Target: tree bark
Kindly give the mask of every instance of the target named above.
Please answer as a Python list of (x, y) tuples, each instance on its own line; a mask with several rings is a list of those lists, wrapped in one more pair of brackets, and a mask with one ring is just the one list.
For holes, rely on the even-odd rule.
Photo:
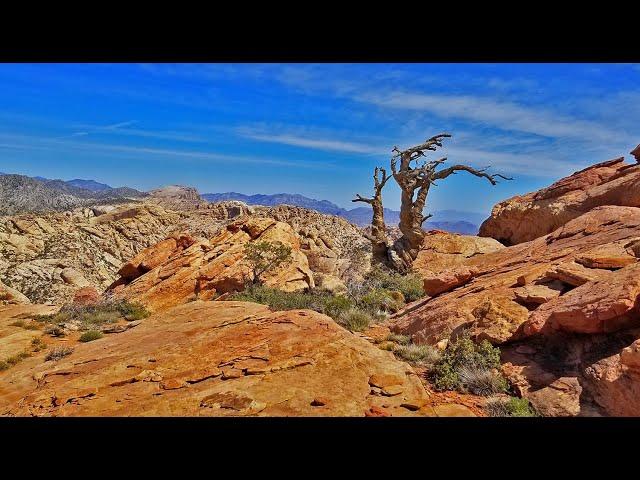
[[(434, 136), (424, 143), (402, 151), (394, 146), (391, 162), (392, 175), (401, 189), (401, 206), (399, 227), (402, 235), (393, 245), (393, 249), (396, 253), (394, 265), (398, 270), (408, 270), (417, 256), (424, 241), (425, 233), (421, 226), (431, 215), (424, 216), (423, 212), (430, 188), (438, 180), (442, 180), (459, 171), (465, 171), (479, 177), (485, 178), (494, 186), (497, 182), (496, 178), (511, 179), (499, 174), (489, 175), (485, 169), (476, 169), (466, 165), (459, 164), (437, 171), (436, 169), (447, 160), (444, 158), (419, 164), (419, 159), (426, 156), (425, 152), (433, 151), (442, 146), (442, 140), (452, 136), (445, 133)], [(411, 166), (414, 161), (416, 166)], [(398, 159), (400, 163), (398, 168)]]
[(351, 202), (363, 202), (371, 205), (373, 212), (371, 227), (371, 234), (367, 236), (372, 243), (373, 256), (375, 261), (387, 263), (389, 252), (391, 245), (386, 232), (386, 225), (384, 219), (384, 210), (382, 198), (382, 190), (389, 179), (385, 169), (376, 167), (373, 177), (374, 181), (374, 196), (371, 198), (365, 198), (358, 194)]

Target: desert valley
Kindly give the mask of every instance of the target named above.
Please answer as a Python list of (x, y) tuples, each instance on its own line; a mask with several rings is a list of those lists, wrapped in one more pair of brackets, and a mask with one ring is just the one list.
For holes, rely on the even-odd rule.
[[(640, 165), (621, 156), (580, 170), (542, 189), (498, 202), (475, 236), (443, 230), (444, 225), (430, 225), (422, 215), (429, 186), (453, 173), (478, 176), (477, 182), (509, 181), (508, 177), (436, 161), (410, 166), (441, 144), (438, 135), (419, 146), (397, 153), (389, 171), (376, 169), (373, 192), (353, 192), (354, 200), (369, 203), (370, 226), (351, 224), (342, 210), (332, 214), (289, 204), (262, 205), (202, 196), (193, 187), (173, 185), (147, 192), (83, 182), (73, 183), (8, 174), (0, 175), (0, 416), (467, 416), (640, 416)], [(385, 223), (381, 189), (389, 179), (401, 185), (407, 208)]]

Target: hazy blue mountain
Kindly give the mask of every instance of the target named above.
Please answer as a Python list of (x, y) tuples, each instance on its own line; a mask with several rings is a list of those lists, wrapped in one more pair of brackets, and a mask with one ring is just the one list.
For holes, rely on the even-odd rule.
[(106, 184), (100, 183), (94, 180), (76, 179), (66, 181), (67, 184), (76, 187), (81, 188), (95, 192), (98, 192), (108, 190), (112, 190), (112, 187)]
[[(326, 200), (315, 200), (299, 194), (283, 194), (266, 195), (262, 194), (248, 195), (235, 192), (228, 192), (224, 193), (209, 193), (200, 195), (207, 201), (214, 202), (233, 200), (241, 201), (250, 205), (276, 206), (282, 204), (298, 206), (315, 210), (324, 213), (340, 216), (357, 225), (363, 227), (370, 224), (372, 215), (371, 207), (367, 205), (348, 210), (340, 207)], [(425, 229), (439, 229), (456, 233), (475, 235), (478, 231), (478, 225), (487, 217), (482, 213), (451, 210), (432, 211), (433, 217), (423, 225)], [(399, 211), (384, 208), (385, 222), (390, 226), (396, 226), (399, 222)]]
[(247, 195), (234, 192), (227, 192), (225, 193), (210, 193), (202, 194), (201, 197), (210, 202), (218, 202), (232, 200), (241, 201), (250, 205), (255, 205), (274, 206), (284, 204), (298, 206), (315, 210), (325, 214), (339, 215), (346, 211), (340, 207), (326, 200), (317, 200), (309, 198), (299, 194), (289, 194), (285, 193), (269, 195), (259, 194), (251, 195)]

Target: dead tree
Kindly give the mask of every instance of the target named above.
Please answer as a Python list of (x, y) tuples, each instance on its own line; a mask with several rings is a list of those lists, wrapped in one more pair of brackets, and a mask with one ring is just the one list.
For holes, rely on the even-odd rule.
[(391, 244), (388, 239), (384, 217), (384, 213), (382, 197), (382, 190), (387, 182), (391, 177), (387, 175), (386, 169), (382, 168), (376, 167), (373, 175), (374, 183), (374, 194), (372, 198), (366, 198), (356, 193), (356, 198), (351, 202), (363, 202), (371, 205), (373, 210), (373, 215), (371, 225), (371, 233), (366, 235), (368, 239), (372, 242), (374, 259), (381, 261), (386, 262), (388, 253), (390, 250)]
[(446, 161), (446, 157), (431, 161), (419, 161), (423, 157), (427, 157), (425, 152), (433, 151), (442, 146), (442, 140), (452, 135), (444, 133), (430, 138), (424, 143), (402, 151), (395, 146), (392, 150), (394, 154), (391, 159), (391, 168), (393, 177), (401, 189), (401, 207), (399, 227), (402, 235), (395, 243), (393, 248), (398, 257), (394, 261), (396, 268), (403, 269), (409, 268), (416, 257), (423, 242), (425, 235), (422, 225), (431, 215), (422, 215), (430, 188), (438, 180), (442, 180), (459, 171), (464, 171), (476, 176), (485, 178), (494, 186), (497, 182), (496, 178), (512, 179), (499, 174), (490, 175), (485, 171), (489, 168), (476, 169), (466, 165), (459, 164), (437, 171), (436, 169)]

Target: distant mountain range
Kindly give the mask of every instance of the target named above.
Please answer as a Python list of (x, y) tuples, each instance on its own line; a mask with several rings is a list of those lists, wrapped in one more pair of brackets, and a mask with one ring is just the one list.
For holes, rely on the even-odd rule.
[[(39, 212), (69, 209), (92, 204), (124, 201), (144, 197), (146, 193), (127, 187), (114, 188), (106, 184), (89, 179), (53, 180), (42, 177), (31, 177), (0, 172), (0, 214), (11, 214), (25, 212)], [(299, 194), (290, 194), (286, 193), (267, 195), (263, 194), (247, 195), (235, 192), (206, 193), (199, 196), (203, 199), (212, 203), (233, 200), (240, 201), (250, 205), (275, 206), (285, 204), (311, 209), (323, 213), (342, 217), (354, 224), (363, 227), (370, 224), (372, 213), (370, 206), (362, 206), (351, 209), (345, 209), (329, 201), (312, 199)], [(439, 229), (457, 233), (475, 235), (478, 231), (478, 226), (485, 219), (485, 215), (478, 213), (453, 210), (432, 211), (433, 217), (422, 226), (426, 229)], [(399, 211), (385, 209), (385, 222), (390, 226), (396, 226), (399, 222)]]
[[(126, 187), (113, 188), (107, 185), (89, 180), (82, 180), (78, 179), (69, 181), (57, 180), (50, 180), (43, 177), (31, 177), (13, 174), (0, 174), (0, 214), (10, 214), (30, 212), (60, 211), (93, 204), (117, 202), (144, 197), (145, 193)], [(81, 187), (77, 185), (85, 185), (90, 188)]]
[[(260, 194), (248, 195), (232, 192), (224, 193), (205, 193), (200, 196), (209, 202), (216, 202), (234, 200), (241, 201), (250, 205), (276, 206), (282, 204), (298, 206), (315, 210), (322, 213), (340, 216), (359, 226), (366, 226), (370, 224), (372, 214), (371, 207), (363, 206), (347, 210), (329, 201), (312, 199), (299, 194), (289, 194), (285, 193), (269, 195)], [(424, 229), (439, 229), (457, 233), (475, 235), (478, 231), (478, 226), (486, 217), (481, 213), (450, 210), (433, 211), (433, 220), (424, 224)], [(385, 209), (385, 222), (389, 225), (397, 225), (399, 221), (399, 211)]]
[(241, 201), (249, 205), (254, 205), (275, 206), (283, 204), (297, 206), (312, 209), (326, 214), (339, 215), (347, 211), (327, 200), (317, 200), (309, 198), (299, 194), (289, 194), (285, 193), (269, 195), (259, 194), (249, 195), (233, 192), (227, 192), (225, 193), (209, 193), (201, 194), (201, 197), (210, 202), (218, 202), (232, 200)]

